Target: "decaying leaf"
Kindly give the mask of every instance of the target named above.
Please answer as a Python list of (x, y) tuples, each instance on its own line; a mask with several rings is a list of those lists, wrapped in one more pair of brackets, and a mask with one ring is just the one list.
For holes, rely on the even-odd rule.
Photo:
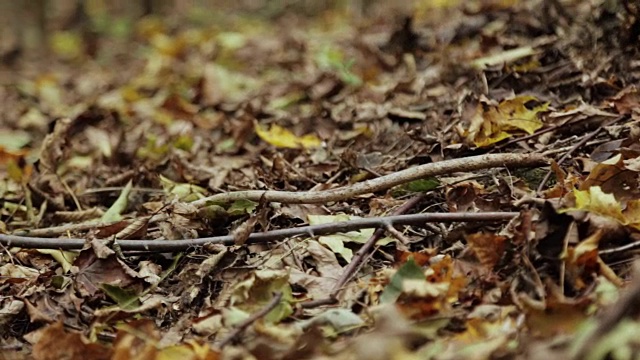
[(301, 137), (296, 136), (288, 130), (276, 124), (272, 125), (269, 129), (265, 129), (263, 126), (256, 123), (255, 128), (256, 133), (261, 139), (274, 146), (284, 148), (302, 148), (309, 149), (318, 147), (321, 145), (321, 141), (315, 134), (308, 134)]
[[(345, 233), (337, 233), (332, 235), (322, 236), (319, 237), (319, 242), (331, 249), (334, 253), (339, 254), (348, 262), (350, 262), (353, 255), (352, 250), (344, 245), (346, 243), (353, 242), (363, 244), (373, 235), (375, 229), (363, 229), (358, 231), (353, 231)], [(358, 218), (346, 215), (308, 215), (307, 217), (310, 225), (332, 223), (351, 220)], [(387, 237), (379, 240), (377, 243), (381, 245), (385, 245), (393, 241), (393, 239)]]
[(117, 286), (125, 287), (132, 284), (135, 280), (133, 276), (135, 272), (117, 259), (115, 255), (111, 255), (104, 259), (98, 258), (91, 249), (83, 251), (74, 262), (74, 269), (72, 272), (76, 277), (75, 281), (81, 294), (88, 296), (93, 296), (98, 292), (102, 284), (107, 284)]
[(486, 147), (505, 139), (511, 137), (514, 132), (523, 131), (528, 134), (532, 134), (544, 125), (539, 119), (539, 113), (547, 111), (549, 103), (541, 102), (533, 96), (519, 96), (512, 99), (504, 100), (498, 106), (479, 104), (471, 121), (468, 131), (467, 140), (474, 143), (477, 147)]
[(282, 301), (264, 318), (271, 322), (278, 322), (292, 314), (291, 299), (291, 289), (288, 283), (288, 275), (286, 271), (263, 270), (254, 272), (244, 280), (237, 283), (234, 287), (230, 302), (236, 308), (247, 313), (252, 313), (258, 311), (271, 300), (274, 292), (283, 292)]
[(38, 331), (37, 337), (38, 339), (34, 346), (33, 353), (34, 358), (40, 360), (67, 358), (75, 359), (88, 358), (100, 360), (100, 359), (109, 360), (114, 352), (109, 348), (98, 343), (88, 341), (81, 333), (71, 331), (64, 328), (62, 322), (58, 322)]
[(470, 248), (475, 254), (482, 265), (489, 269), (493, 269), (494, 267), (502, 258), (504, 256), (507, 238), (506, 237), (493, 234), (479, 233), (467, 235), (466, 239)]

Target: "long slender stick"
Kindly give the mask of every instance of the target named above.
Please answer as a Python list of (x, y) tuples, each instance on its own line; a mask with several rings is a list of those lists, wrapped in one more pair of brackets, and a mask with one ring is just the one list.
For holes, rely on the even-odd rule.
[[(483, 169), (502, 167), (529, 167), (547, 164), (546, 158), (539, 154), (522, 154), (507, 153), (503, 154), (489, 154), (442, 161), (413, 167), (374, 179), (339, 188), (321, 191), (301, 191), (297, 192), (252, 190), (231, 192), (218, 194), (192, 202), (191, 204), (197, 207), (202, 207), (215, 202), (226, 203), (241, 199), (260, 201), (264, 198), (268, 202), (276, 202), (296, 204), (323, 203), (346, 200), (356, 196), (384, 190), (419, 179), (458, 172), (468, 172)], [(75, 231), (91, 229), (100, 226), (96, 224), (78, 224), (44, 229), (36, 229), (28, 231), (23, 231), (18, 235), (42, 236), (49, 237), (63, 234), (69, 231)], [(156, 214), (148, 222), (153, 223), (167, 219), (167, 214)]]
[(200, 207), (212, 202), (228, 202), (243, 199), (257, 201), (263, 199), (268, 202), (278, 202), (292, 204), (298, 204), (323, 203), (346, 200), (356, 196), (380, 191), (413, 181), (429, 177), (458, 172), (467, 172), (490, 168), (503, 167), (531, 167), (546, 164), (547, 160), (541, 154), (522, 154), (506, 153), (504, 154), (488, 154), (443, 161), (421, 165), (396, 172), (383, 176), (344, 187), (322, 191), (297, 192), (252, 190), (232, 192), (218, 194), (192, 202), (193, 206)]
[[(275, 241), (295, 236), (304, 235), (314, 236), (340, 232), (345, 232), (367, 228), (384, 228), (389, 225), (414, 225), (419, 226), (429, 222), (467, 222), (500, 221), (510, 220), (519, 214), (515, 212), (485, 212), (483, 213), (428, 213), (359, 219), (335, 223), (320, 224), (295, 228), (282, 229), (259, 233), (253, 233), (248, 237), (248, 242), (264, 242)], [(161, 252), (182, 251), (194, 247), (202, 246), (208, 244), (218, 244), (231, 245), (235, 243), (233, 235), (179, 240), (116, 240), (123, 251), (139, 250), (144, 251), (157, 251)], [(85, 239), (73, 238), (48, 238), (28, 237), (0, 234), (0, 243), (8, 247), (16, 247), (50, 249), (81, 249), (85, 243)]]

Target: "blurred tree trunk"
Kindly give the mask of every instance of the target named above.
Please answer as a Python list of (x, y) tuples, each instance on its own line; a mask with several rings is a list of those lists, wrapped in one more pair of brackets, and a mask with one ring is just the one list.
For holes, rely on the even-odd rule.
[(155, 6), (154, 5), (154, 1), (152, 0), (144, 0), (143, 3), (143, 15), (147, 16), (153, 14)]
[[(142, 3), (143, 16), (155, 14), (162, 14), (169, 9), (173, 8), (175, 5), (174, 1), (170, 0), (143, 0)], [(181, 2), (189, 2), (187, 1), (178, 1)]]
[(20, 45), (22, 41), (18, 27), (18, 20), (15, 15), (17, 14), (15, 1), (0, 1), (0, 56), (3, 63), (8, 64), (13, 63), (21, 51)]
[(34, 0), (32, 5), (33, 7), (33, 13), (35, 20), (35, 34), (35, 43), (39, 52), (46, 52), (47, 46), (46, 38), (47, 28), (46, 30), (47, 22), (47, 16), (46, 18), (47, 10), (47, 0)]

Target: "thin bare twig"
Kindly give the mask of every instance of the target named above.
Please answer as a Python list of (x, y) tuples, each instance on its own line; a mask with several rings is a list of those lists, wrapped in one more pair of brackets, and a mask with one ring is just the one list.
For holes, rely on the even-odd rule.
[(338, 301), (334, 294), (330, 294), (330, 296), (323, 298), (307, 301), (300, 303), (300, 307), (307, 309), (314, 308), (327, 305), (332, 305), (338, 302)]
[(640, 247), (640, 241), (636, 241), (631, 243), (624, 245), (618, 247), (600, 250), (598, 250), (598, 255), (603, 256), (609, 256), (616, 255), (622, 253), (626, 253), (632, 250), (639, 249)]
[[(349, 264), (344, 271), (343, 276), (337, 281), (332, 290), (332, 293), (335, 293), (341, 289), (359, 269), (367, 256), (367, 254), (371, 252), (376, 243), (384, 234), (385, 228), (379, 228), (357, 252), (354, 256)], [(394, 211), (392, 217), (398, 217), (405, 216), (407, 215), (402, 215), (410, 210), (422, 200), (424, 196), (417, 196), (410, 199)], [(399, 225), (399, 223), (390, 221), (385, 226), (393, 226), (394, 224)], [(513, 213), (517, 216), (518, 213)]]
[(385, 229), (388, 233), (405, 246), (410, 244), (410, 240), (401, 232), (396, 229), (391, 225), (386, 225)]
[(467, 172), (490, 168), (503, 167), (531, 167), (546, 164), (547, 160), (540, 154), (522, 154), (507, 153), (503, 154), (489, 154), (442, 161), (413, 167), (383, 176), (344, 187), (322, 191), (296, 192), (266, 190), (252, 190), (222, 193), (194, 201), (190, 204), (200, 208), (208, 203), (224, 202), (224, 203), (242, 199), (246, 200), (259, 201), (263, 197), (268, 202), (278, 202), (290, 204), (296, 204), (325, 203), (345, 200), (361, 195), (386, 190), (398, 185), (429, 177), (458, 172)]
[(253, 314), (240, 323), (221, 340), (218, 345), (220, 349), (222, 348), (232, 341), (244, 331), (248, 327), (255, 322), (265, 316), (277, 306), (280, 302), (283, 296), (282, 292), (276, 292), (271, 300), (261, 309), (257, 312)]
[[(264, 242), (275, 241), (295, 236), (304, 235), (314, 236), (340, 232), (345, 232), (367, 228), (385, 228), (388, 224), (399, 225), (414, 225), (419, 226), (427, 222), (464, 222), (487, 221), (508, 221), (519, 214), (515, 212), (486, 212), (484, 213), (428, 213), (359, 219), (335, 223), (330, 223), (294, 228), (282, 229), (259, 233), (251, 233), (247, 242)], [(181, 251), (209, 244), (234, 245), (234, 235), (178, 240), (118, 240), (118, 243), (123, 251), (137, 250), (162, 252)], [(49, 249), (81, 249), (85, 243), (85, 239), (71, 238), (49, 238), (27, 237), (4, 234), (0, 234), (0, 243), (10, 247), (14, 247)]]
[[(540, 154), (547, 157), (551, 157), (556, 154), (568, 152), (566, 151), (573, 151), (574, 147), (574, 145), (570, 146), (569, 146), (558, 148), (556, 148), (544, 151)], [(608, 142), (610, 140), (604, 139), (600, 139), (602, 140), (593, 140), (581, 145), (581, 146), (588, 147), (597, 146)]]
[(103, 223), (92, 221), (76, 224), (70, 224), (38, 229), (28, 229), (30, 230), (23, 229), (17, 230), (14, 234), (16, 235), (25, 236), (27, 235), (35, 237), (51, 237), (58, 236), (62, 234), (77, 232), (82, 231), (86, 231), (100, 227), (112, 225), (120, 221), (111, 222), (107, 223)]
[(501, 149), (518, 142), (525, 141), (542, 135), (548, 132), (550, 132), (556, 130), (565, 125), (566, 124), (561, 124), (563, 125), (557, 125), (551, 126), (547, 128), (542, 129), (529, 135), (514, 138), (500, 145), (495, 147), (492, 151)]
[[(557, 164), (560, 165), (576, 151), (590, 140), (595, 137), (598, 133), (606, 127), (622, 119), (623, 115), (607, 122), (599, 127), (595, 130), (585, 136), (557, 161)], [(539, 185), (537, 189), (537, 193), (541, 193), (550, 177), (552, 173), (552, 170), (549, 170)]]

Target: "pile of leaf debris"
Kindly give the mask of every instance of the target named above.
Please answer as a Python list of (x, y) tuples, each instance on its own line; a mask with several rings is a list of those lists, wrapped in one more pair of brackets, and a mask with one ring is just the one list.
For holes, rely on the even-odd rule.
[[(1, 89), (0, 158), (0, 290), (0, 351), (3, 358), (180, 359), (257, 359), (342, 358), (346, 359), (627, 358), (638, 350), (640, 284), (621, 291), (632, 274), (632, 258), (640, 246), (639, 119), (638, 103), (640, 10), (633, 1), (482, 1), (462, 2), (419, 1), (402, 12), (380, 3), (383, 11), (359, 18), (335, 9), (308, 19), (289, 12), (269, 21), (247, 15), (220, 19), (212, 26), (175, 25), (151, 16), (138, 21), (129, 41), (110, 48), (107, 36), (94, 59), (71, 45), (58, 47), (52, 59), (13, 64), (21, 79)], [(445, 167), (434, 176), (420, 176), (368, 188), (413, 169)], [(399, 214), (424, 214), (417, 221)], [(354, 225), (367, 218), (367, 228)], [(288, 229), (303, 231), (273, 235)]]

